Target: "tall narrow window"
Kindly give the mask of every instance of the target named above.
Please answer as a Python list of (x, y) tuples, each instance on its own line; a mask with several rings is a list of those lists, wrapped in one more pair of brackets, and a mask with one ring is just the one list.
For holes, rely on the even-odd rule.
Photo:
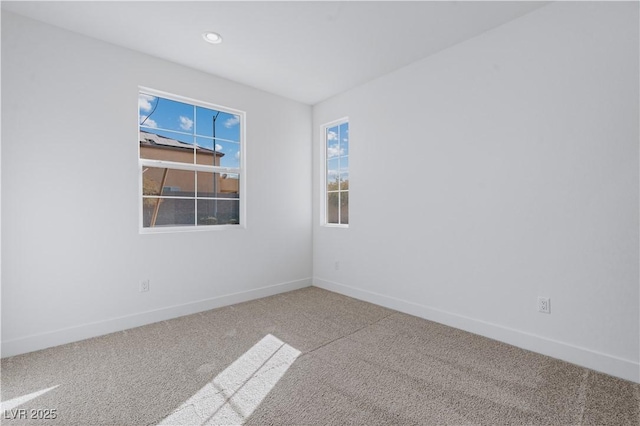
[(243, 201), (241, 188), (244, 172), (242, 161), (244, 112), (237, 111), (147, 89), (141, 89), (139, 93), (139, 161), (141, 177), (141, 230), (156, 230), (199, 228), (243, 224)]
[(324, 157), (325, 183), (325, 223), (328, 225), (348, 225), (349, 221), (349, 126), (348, 119), (343, 119), (323, 126), (324, 142), (324, 147), (325, 153)]

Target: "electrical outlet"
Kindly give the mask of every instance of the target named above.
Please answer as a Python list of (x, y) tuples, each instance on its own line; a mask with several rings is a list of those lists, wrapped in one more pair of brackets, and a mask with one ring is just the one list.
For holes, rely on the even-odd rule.
[(340, 263), (339, 261), (335, 261), (334, 266), (334, 268), (336, 271), (340, 269)]
[(148, 292), (150, 289), (150, 281), (149, 279), (145, 279), (140, 282), (140, 292)]
[(550, 314), (550, 298), (546, 297), (538, 297), (538, 311), (542, 313), (545, 313)]

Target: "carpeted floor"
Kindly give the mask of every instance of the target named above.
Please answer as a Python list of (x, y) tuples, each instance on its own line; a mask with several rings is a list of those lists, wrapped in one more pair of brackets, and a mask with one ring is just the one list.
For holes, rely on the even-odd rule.
[[(539, 425), (640, 425), (640, 385), (635, 384), (475, 335), (312, 287), (2, 360), (1, 373), (2, 424), (127, 425), (244, 423), (252, 425), (377, 424), (437, 425), (498, 424)], [(39, 410), (55, 410), (55, 419), (43, 420), (31, 417), (53, 413)], [(22, 404), (18, 398), (40, 391), (44, 393)]]

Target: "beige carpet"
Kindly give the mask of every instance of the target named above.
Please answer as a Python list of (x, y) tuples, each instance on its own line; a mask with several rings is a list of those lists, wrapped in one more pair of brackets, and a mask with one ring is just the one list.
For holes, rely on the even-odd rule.
[[(312, 287), (2, 360), (1, 373), (2, 424), (123, 425), (192, 424), (311, 425), (315, 424), (410, 425), (522, 424), (527, 425), (640, 425), (640, 385), (612, 377), (445, 326)], [(22, 409), (27, 417), (45, 413), (31, 410), (55, 410), (55, 420), (20, 419)]]

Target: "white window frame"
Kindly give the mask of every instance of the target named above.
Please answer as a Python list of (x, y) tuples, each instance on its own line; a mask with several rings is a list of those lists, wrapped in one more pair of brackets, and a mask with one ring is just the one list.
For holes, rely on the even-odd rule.
[[(246, 113), (243, 111), (166, 92), (138, 85), (138, 97), (141, 92), (151, 95), (175, 101), (236, 115), (240, 117), (240, 139), (239, 143), (240, 149), (239, 168), (233, 168), (159, 160), (146, 159), (140, 158), (140, 144), (138, 141), (138, 191), (137, 196), (139, 228), (140, 234), (146, 234), (214, 231), (236, 229), (246, 229), (246, 173), (245, 168), (246, 146)], [(143, 216), (143, 172), (144, 167), (162, 168), (200, 172), (237, 174), (239, 178), (239, 224), (205, 225), (188, 225), (153, 227), (144, 227)], [(139, 123), (136, 129), (136, 137), (139, 141), (140, 129)]]
[[(320, 206), (321, 210), (320, 215), (320, 225), (329, 228), (349, 228), (349, 224), (339, 223), (328, 223), (328, 207), (327, 202), (328, 192), (327, 190), (328, 178), (327, 137), (326, 139), (327, 130), (332, 127), (338, 126), (345, 123), (349, 123), (349, 136), (351, 136), (351, 128), (349, 118), (348, 116), (324, 124), (320, 126), (321, 156), (321, 199)], [(349, 152), (348, 156), (350, 157), (351, 147), (351, 137), (349, 137)], [(351, 192), (350, 184), (347, 192)]]

